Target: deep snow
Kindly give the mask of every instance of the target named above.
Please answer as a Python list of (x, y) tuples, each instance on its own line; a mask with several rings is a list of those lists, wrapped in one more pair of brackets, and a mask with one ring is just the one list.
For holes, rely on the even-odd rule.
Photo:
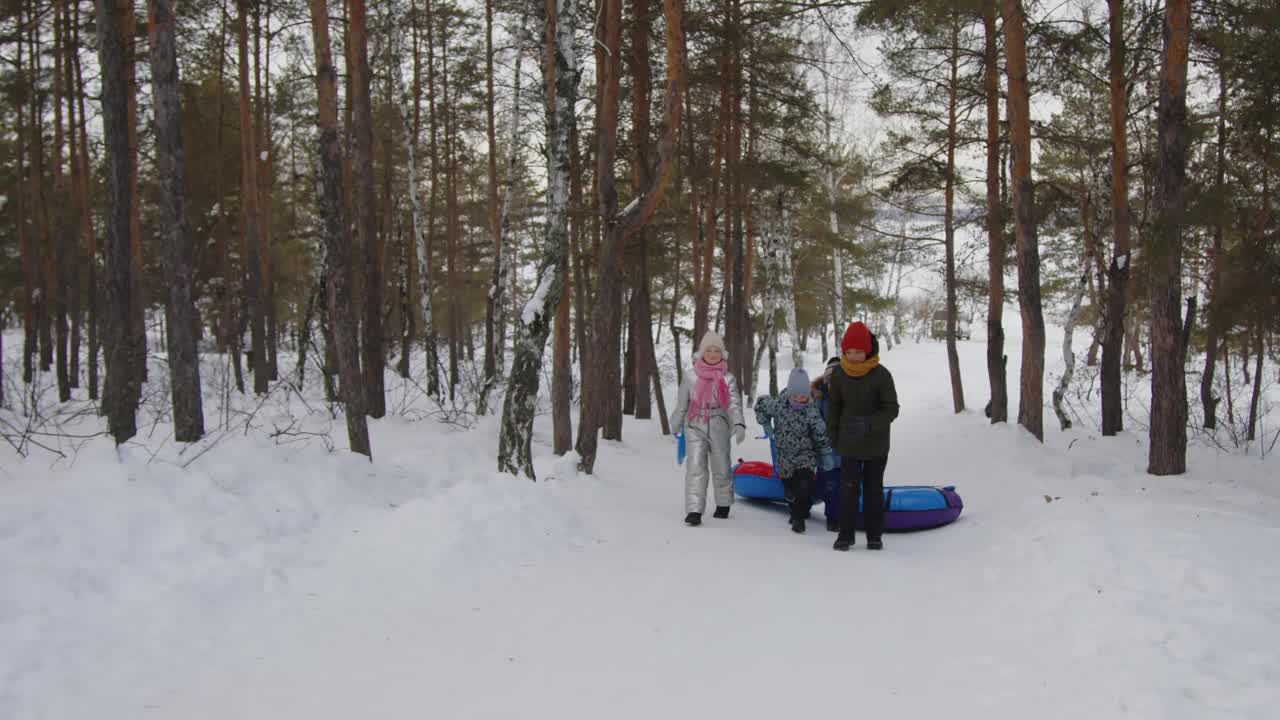
[[(986, 395), (984, 347), (979, 338), (959, 344), (971, 411), (953, 416), (942, 344), (910, 342), (883, 355), (897, 382), (903, 412), (895, 427), (887, 484), (955, 484), (967, 504), (959, 522), (943, 529), (886, 537), (886, 551), (835, 553), (819, 518), (802, 537), (791, 533), (779, 508), (738, 502), (730, 519), (683, 526), (682, 472), (656, 421), (627, 421), (621, 443), (603, 442), (596, 477), (576, 474), (573, 459), (551, 456), (549, 415), (535, 425), (536, 484), (494, 473), (497, 419), (485, 418), (472, 430), (396, 416), (370, 423), (375, 462), (308, 443), (281, 444), (266, 431), (226, 434), (193, 461), (157, 432), (117, 452), (105, 437), (84, 441), (66, 458), (0, 456), (0, 719), (169, 718), (772, 718), (789, 712), (847, 717), (1078, 718), (1272, 718), (1280, 698), (1280, 567), (1272, 557), (1280, 532), (1276, 462), (1193, 446), (1186, 477), (1147, 477), (1145, 439), (1139, 431), (1104, 439), (1086, 429), (1059, 432), (1047, 407), (1045, 446), (1013, 426), (990, 427), (980, 410)], [(343, 431), (314, 400), (310, 426), (345, 447)], [(735, 458), (768, 458), (763, 440), (735, 448)], [(260, 426), (286, 426), (283, 411), (265, 408)], [(1016, 401), (1017, 347), (1011, 340), (1009, 366)], [(1051, 332), (1049, 385), (1059, 367)]]

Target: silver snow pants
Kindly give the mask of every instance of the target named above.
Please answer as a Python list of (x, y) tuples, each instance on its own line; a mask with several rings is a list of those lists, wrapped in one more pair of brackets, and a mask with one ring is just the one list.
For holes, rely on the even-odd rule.
[(705, 512), (708, 481), (713, 484), (716, 506), (730, 506), (734, 498), (734, 490), (730, 467), (732, 427), (727, 416), (722, 412), (712, 415), (707, 422), (688, 422), (685, 427), (686, 445), (686, 512)]

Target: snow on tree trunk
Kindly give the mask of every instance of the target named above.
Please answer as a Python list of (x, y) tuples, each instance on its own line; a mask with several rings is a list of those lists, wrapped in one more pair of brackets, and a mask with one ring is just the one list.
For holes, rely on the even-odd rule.
[(1075, 356), (1072, 348), (1073, 342), (1073, 335), (1088, 282), (1088, 266), (1090, 258), (1086, 257), (1085, 262), (1085, 270), (1080, 280), (1071, 309), (1066, 318), (1064, 325), (1063, 355), (1065, 368), (1057, 386), (1052, 394), (1053, 405), (1062, 430), (1072, 428), (1072, 422), (1065, 412), (1064, 403), (1065, 395), (1073, 376), (1075, 363)]
[(568, 250), (569, 221), (570, 159), (569, 141), (575, 122), (574, 107), (579, 76), (573, 40), (577, 13), (576, 0), (557, 0), (554, 33), (554, 71), (555, 95), (548, 123), (547, 153), (548, 176), (546, 238), (538, 271), (539, 283), (536, 291), (526, 304), (516, 328), (514, 355), (504, 404), (497, 460), (499, 470), (536, 479), (532, 463), (530, 444), (543, 356), (553, 317), (563, 289), (564, 278), (561, 272)]

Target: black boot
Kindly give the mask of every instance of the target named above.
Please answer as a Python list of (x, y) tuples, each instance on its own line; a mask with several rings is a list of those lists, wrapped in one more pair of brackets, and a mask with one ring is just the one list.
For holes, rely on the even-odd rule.
[(792, 520), (791, 525), (793, 532), (800, 534), (806, 533), (806, 521), (804, 517), (797, 517)]
[(697, 512), (691, 512), (686, 515), (685, 523), (691, 526), (697, 526), (701, 524), (701, 513)]
[(828, 518), (826, 521), (826, 528), (828, 532), (839, 532), (839, 521), (836, 519)]
[(854, 538), (851, 536), (846, 536), (842, 534), (837, 537), (837, 538), (833, 545), (833, 549), (839, 551), (848, 551), (854, 543)]
[(870, 550), (883, 550), (883, 545), (881, 539), (869, 539), (867, 542), (867, 548)]
[(725, 519), (729, 517), (730, 506), (717, 506), (717, 507), (713, 514), (714, 517), (720, 519)]

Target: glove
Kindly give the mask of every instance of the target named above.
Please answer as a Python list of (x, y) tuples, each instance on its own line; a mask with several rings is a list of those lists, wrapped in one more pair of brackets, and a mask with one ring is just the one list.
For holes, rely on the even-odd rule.
[(869, 430), (869, 421), (867, 417), (863, 416), (853, 416), (842, 421), (841, 433), (842, 437), (846, 437), (852, 440), (858, 440), (865, 436)]
[(739, 424), (735, 426), (734, 435), (737, 444), (740, 445), (744, 442), (746, 433), (745, 425)]
[(677, 423), (671, 427), (671, 431), (672, 435), (678, 436), (683, 434), (684, 430), (684, 423)]
[(819, 470), (824, 472), (834, 470), (836, 467), (835, 457), (833, 453), (828, 452), (821, 455), (818, 459), (818, 464)]

